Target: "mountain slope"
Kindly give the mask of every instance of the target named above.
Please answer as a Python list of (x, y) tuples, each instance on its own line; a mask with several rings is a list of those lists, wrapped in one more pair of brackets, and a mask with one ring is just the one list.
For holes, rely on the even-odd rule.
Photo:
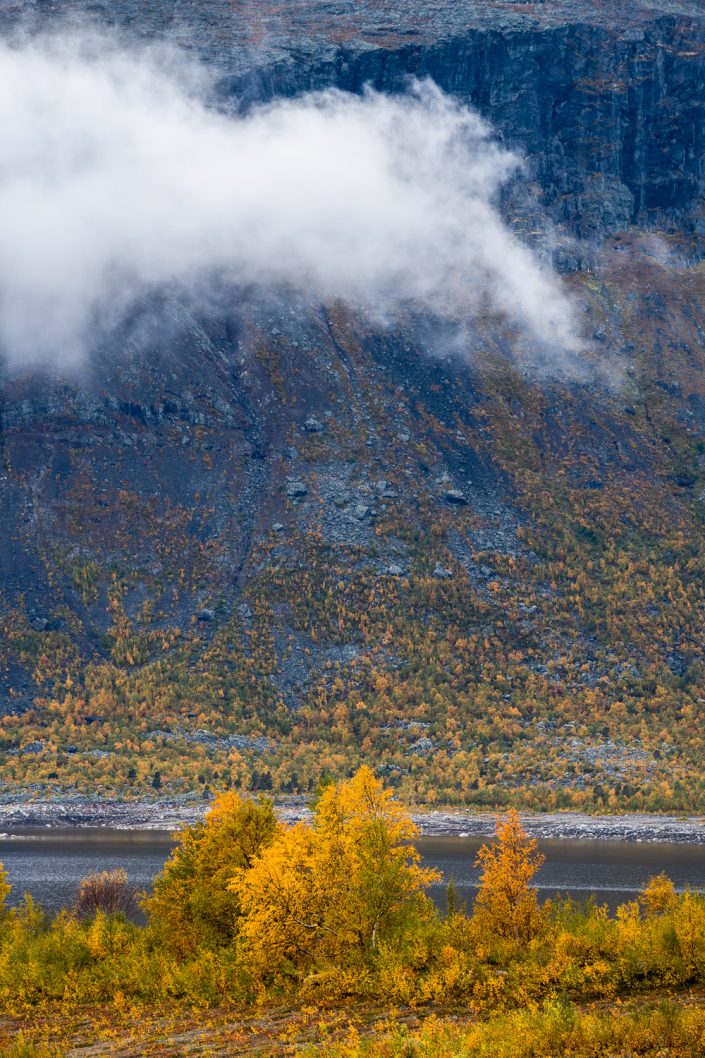
[[(468, 336), (411, 317), (384, 329), (337, 303), (312, 308), (303, 299), (259, 298), (206, 309), (168, 295), (155, 298), (78, 377), (6, 371), (0, 397), (0, 501), (6, 522), (0, 541), (2, 768), (6, 788), (83, 789), (143, 796), (157, 787), (175, 793), (232, 783), (282, 792), (309, 791), (325, 770), (338, 774), (367, 759), (406, 795), (422, 801), (701, 809), (703, 804), (705, 493), (705, 272), (700, 260), (705, 25), (695, 5), (632, 5), (617, 29), (602, 4), (419, 4), (411, 27), (397, 5), (295, 4), (268, 19), (264, 37), (243, 5), (109, 5), (139, 32), (161, 32), (174, 8), (176, 37), (186, 35), (222, 70), (221, 92), (266, 97), (329, 85), (398, 89), (407, 75), (427, 74), (490, 117), (507, 143), (523, 147), (533, 167), (504, 206), (513, 225), (529, 235), (549, 217), (558, 227), (557, 261), (583, 310), (591, 350), (581, 365), (517, 359), (503, 321), (481, 315)], [(17, 4), (45, 19), (73, 4)]]

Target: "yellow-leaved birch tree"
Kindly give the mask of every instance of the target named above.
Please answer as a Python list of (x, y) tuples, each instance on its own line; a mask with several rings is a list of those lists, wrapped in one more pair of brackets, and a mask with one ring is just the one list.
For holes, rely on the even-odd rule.
[(238, 872), (231, 883), (242, 909), (241, 944), (243, 959), (255, 975), (264, 976), (326, 964), (349, 965), (373, 957), (381, 939), (430, 913), (430, 904), (423, 890), (440, 875), (420, 865), (420, 855), (411, 843), (417, 831), (408, 813), (366, 766), (350, 780), (325, 787), (316, 803), (312, 825), (302, 824), (284, 829), (262, 853), (250, 869)]

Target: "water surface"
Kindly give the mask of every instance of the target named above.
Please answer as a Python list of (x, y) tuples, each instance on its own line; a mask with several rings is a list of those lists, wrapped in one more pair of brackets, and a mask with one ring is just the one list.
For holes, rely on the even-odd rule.
[[(26, 890), (49, 911), (72, 905), (81, 879), (90, 872), (125, 867), (132, 883), (139, 889), (148, 889), (174, 844), (169, 832), (124, 830), (105, 828), (14, 828), (0, 836), (0, 859), (7, 869), (13, 888), (10, 902), (17, 903)], [(547, 860), (537, 879), (543, 898), (562, 892), (582, 901), (592, 894), (612, 909), (635, 896), (653, 874), (666, 871), (679, 889), (689, 887), (705, 889), (705, 846), (630, 841), (566, 840), (542, 840), (539, 845)], [(432, 896), (443, 905), (445, 882), (454, 877), (463, 900), (470, 903), (478, 881), (473, 859), (484, 839), (480, 837), (435, 837), (421, 837), (417, 843), (426, 863), (443, 871), (444, 883), (433, 887)]]
[[(688, 887), (705, 889), (705, 846), (665, 843), (643, 843), (638, 841), (602, 840), (546, 839), (538, 842), (546, 861), (537, 876), (537, 883), (543, 900), (563, 893), (583, 902), (592, 895), (613, 910), (619, 904), (634, 898), (653, 875), (666, 871), (679, 891)], [(480, 837), (434, 837), (421, 837), (417, 843), (426, 863), (441, 869), (445, 883), (432, 888), (432, 894), (439, 905), (444, 903), (444, 885), (451, 877), (455, 880), (463, 900), (467, 903), (471, 902), (478, 883), (478, 872), (474, 866), (476, 852), (487, 839)]]
[(36, 828), (13, 828), (0, 835), (0, 860), (7, 870), (12, 888), (10, 903), (18, 904), (24, 892), (29, 892), (47, 910), (54, 911), (71, 905), (75, 898), (81, 879), (93, 872), (125, 867), (132, 884), (140, 890), (149, 889), (154, 877), (161, 869), (173, 846), (170, 832), (114, 830), (109, 828)]

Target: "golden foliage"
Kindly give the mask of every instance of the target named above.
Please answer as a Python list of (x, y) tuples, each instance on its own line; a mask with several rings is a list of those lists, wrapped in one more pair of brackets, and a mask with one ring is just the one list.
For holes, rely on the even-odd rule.
[(272, 840), (277, 826), (271, 803), (265, 800), (257, 802), (242, 798), (231, 791), (218, 796), (203, 822), (187, 828), (177, 834), (178, 844), (155, 883), (153, 893), (144, 903), (153, 929), (159, 932), (167, 944), (180, 951), (194, 951), (201, 947), (214, 948), (230, 943), (236, 935), (241, 912), (239, 897), (227, 884), (236, 871), (249, 868), (263, 848)]
[(11, 891), (11, 886), (8, 879), (8, 873), (4, 867), (0, 862), (0, 916), (4, 913), (6, 909), (7, 900)]
[(295, 970), (331, 963), (339, 966), (363, 960), (377, 949), (380, 939), (408, 924), (413, 918), (430, 914), (430, 908), (422, 890), (439, 876), (434, 871), (421, 867), (419, 854), (409, 843), (416, 830), (407, 812), (365, 766), (351, 780), (324, 788), (315, 807), (313, 826), (302, 823), (282, 830), (249, 870), (241, 870), (231, 883), (243, 908), (242, 945), (245, 960), (257, 976), (267, 977), (282, 967)]
[[(152, 1012), (212, 1011), (235, 1003), (240, 1013), (253, 1002), (294, 1004), (298, 1011), (355, 997), (348, 1010), (388, 1009), (404, 1004), (424, 1015), (451, 1007), (469, 1020), (464, 1027), (432, 1022), (416, 1036), (377, 1033), (368, 1055), (421, 1055), (432, 1058), (455, 1054), (515, 1058), (569, 1054), (589, 1058), (615, 1053), (691, 1058), (704, 1023), (686, 1008), (661, 1016), (656, 1008), (644, 1020), (614, 1017), (628, 995), (664, 997), (692, 986), (698, 996), (705, 981), (705, 894), (677, 893), (664, 875), (651, 880), (641, 895), (610, 914), (606, 907), (558, 899), (539, 908), (532, 882), (542, 858), (514, 812), (498, 822), (496, 839), (481, 852), (482, 884), (472, 917), (456, 906), (451, 915), (441, 916), (423, 892), (438, 877), (425, 869), (411, 843), (416, 833), (405, 809), (367, 768), (346, 781), (321, 787), (310, 824), (276, 825), (269, 803), (246, 802), (231, 793), (219, 798), (203, 824), (187, 830), (156, 884), (146, 927), (99, 909), (90, 918), (62, 912), (50, 919), (29, 898), (3, 915), (0, 931), (0, 1005), (4, 1015), (45, 1023), (49, 1016), (73, 1027), (93, 1010), (139, 1023)], [(351, 1038), (348, 1051), (331, 1049), (330, 1053), (357, 1058), (360, 1042)], [(574, 1004), (590, 1005), (582, 1014)]]
[(538, 905), (537, 890), (529, 884), (545, 860), (538, 850), (537, 841), (527, 835), (516, 810), (510, 810), (503, 819), (497, 820), (497, 842), (482, 846), (477, 855), (476, 863), (481, 869), (480, 885), (473, 916), (479, 930), (524, 944), (538, 933), (542, 919)]
[(674, 885), (664, 872), (650, 879), (641, 896), (641, 900), (647, 915), (657, 915), (672, 909), (678, 901)]

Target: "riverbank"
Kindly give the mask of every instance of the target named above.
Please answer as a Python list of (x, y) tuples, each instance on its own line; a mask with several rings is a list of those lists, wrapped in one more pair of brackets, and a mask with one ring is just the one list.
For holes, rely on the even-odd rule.
[[(0, 801), (0, 830), (18, 827), (103, 827), (115, 829), (171, 831), (198, 821), (208, 809), (208, 802), (162, 800), (129, 802), (75, 797), (49, 801), (9, 799)], [(567, 812), (563, 813), (522, 813), (522, 821), (529, 834), (541, 839), (617, 840), (705, 845), (705, 818), (642, 814), (600, 815)], [(424, 836), (490, 836), (494, 830), (496, 813), (464, 811), (449, 808), (413, 812), (413, 817)], [(303, 798), (277, 803), (277, 813), (285, 822), (294, 822), (310, 816)]]

